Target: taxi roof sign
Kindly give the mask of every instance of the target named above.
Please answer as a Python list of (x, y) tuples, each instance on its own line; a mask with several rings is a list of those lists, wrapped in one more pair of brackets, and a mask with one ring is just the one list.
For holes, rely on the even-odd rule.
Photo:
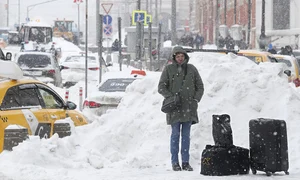
[(9, 61), (0, 60), (0, 76), (1, 78), (5, 78), (14, 79), (12, 80), (22, 79), (23, 77), (23, 71), (21, 69), (15, 62)]

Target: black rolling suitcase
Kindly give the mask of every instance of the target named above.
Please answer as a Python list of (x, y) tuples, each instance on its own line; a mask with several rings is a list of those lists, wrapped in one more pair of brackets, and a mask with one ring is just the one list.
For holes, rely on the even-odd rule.
[(201, 170), (200, 174), (212, 176), (237, 175), (235, 174), (248, 174), (250, 165), (249, 164), (249, 150), (245, 148), (234, 146), (228, 147), (224, 147), (207, 145), (205, 149), (203, 150), (201, 160)]
[(280, 171), (284, 171), (287, 175), (288, 173), (289, 164), (288, 159), (288, 146), (287, 139), (286, 122), (283, 120), (266, 119), (261, 118), (257, 119), (250, 120), (249, 125), (249, 130), (250, 146), (250, 163), (251, 169), (253, 174), (256, 174), (257, 170), (266, 172), (267, 176), (269, 176), (273, 173)]

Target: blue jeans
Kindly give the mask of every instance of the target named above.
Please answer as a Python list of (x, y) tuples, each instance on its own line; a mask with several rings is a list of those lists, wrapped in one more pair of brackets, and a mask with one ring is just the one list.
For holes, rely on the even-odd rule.
[(178, 156), (179, 150), (180, 128), (181, 130), (181, 153), (182, 163), (187, 163), (189, 162), (189, 158), (190, 138), (190, 131), (192, 122), (178, 122), (171, 125), (172, 129), (171, 137), (170, 141), (171, 161), (172, 165), (176, 163), (179, 163)]

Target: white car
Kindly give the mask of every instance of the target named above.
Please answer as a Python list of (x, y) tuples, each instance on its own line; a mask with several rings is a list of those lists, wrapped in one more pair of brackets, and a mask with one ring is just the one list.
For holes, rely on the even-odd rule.
[[(84, 81), (85, 77), (85, 64), (86, 58), (84, 54), (81, 54), (78, 53), (74, 54), (70, 54), (68, 55), (64, 58), (60, 60), (60, 66), (62, 75), (63, 83), (64, 87), (69, 87), (74, 85), (80, 81)], [(88, 54), (87, 58), (88, 74), (88, 81), (97, 81), (99, 76), (100, 64), (97, 55)], [(102, 73), (106, 73), (108, 70), (107, 66), (104, 60), (102, 58)]]
[[(90, 93), (84, 102), (83, 107), (83, 109), (89, 109), (89, 111), (93, 114), (100, 116), (106, 113), (107, 110), (117, 108), (120, 102), (125, 95), (126, 88), (132, 83), (136, 80), (146, 75), (145, 71), (139, 70), (133, 70), (130, 75), (125, 75), (117, 77), (115, 76), (111, 76), (100, 84), (95, 91)], [(117, 73), (113, 71), (114, 75)]]
[(26, 52), (21, 52), (17, 53), (13, 61), (17, 63), (19, 65), (23, 72), (25, 77), (26, 76), (31, 77), (40, 81), (44, 83), (51, 83), (58, 87), (62, 87), (62, 78), (59, 66), (55, 57), (52, 53), (43, 52), (35, 51), (24, 51)]

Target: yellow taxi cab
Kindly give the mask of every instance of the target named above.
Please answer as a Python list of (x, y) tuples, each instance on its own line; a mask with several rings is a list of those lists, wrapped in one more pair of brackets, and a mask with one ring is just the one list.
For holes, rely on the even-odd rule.
[(276, 54), (274, 54), (274, 57), (277, 59), (278, 63), (282, 63), (286, 64), (288, 69), (284, 72), (288, 75), (289, 79), (289, 82), (293, 82), (294, 83), (296, 87), (298, 87), (300, 86), (300, 82), (299, 77), (300, 67), (296, 58), (292, 56)]
[(274, 58), (274, 57), (271, 53), (257, 50), (239, 50), (237, 54), (240, 56), (244, 56), (256, 63), (258, 64), (262, 62), (276, 62), (276, 58)]
[(64, 137), (71, 134), (71, 129), (74, 125), (78, 126), (87, 124), (87, 119), (80, 112), (76, 111), (76, 104), (69, 101), (65, 102), (60, 96), (60, 95), (47, 85), (39, 81), (32, 79), (23, 77), (23, 73), (19, 66), (13, 62), (0, 60), (0, 153), (4, 150), (10, 150), (28, 137), (28, 135), (35, 135), (41, 138), (48, 138), (57, 133), (59, 137)]

